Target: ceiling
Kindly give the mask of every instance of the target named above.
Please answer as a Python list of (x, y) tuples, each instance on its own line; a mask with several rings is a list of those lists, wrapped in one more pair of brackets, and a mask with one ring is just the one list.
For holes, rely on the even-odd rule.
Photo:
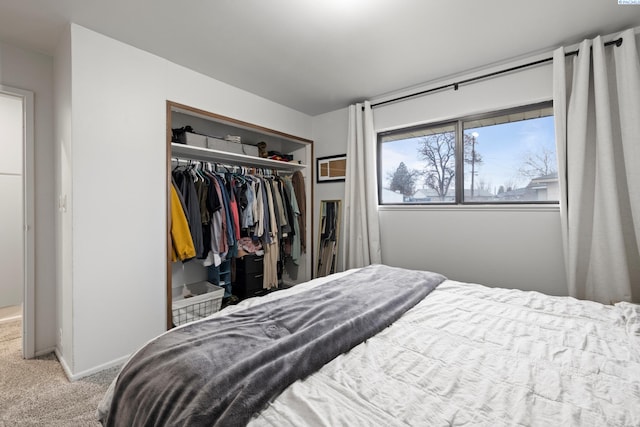
[(0, 40), (52, 56), (60, 33), (67, 23), (72, 22), (152, 53), (222, 81), (312, 116), (342, 108), (352, 103), (524, 55), (578, 42), (585, 38), (640, 26), (640, 5), (618, 5), (616, 0), (456, 0), (107, 0), (1, 0), (0, 5)]

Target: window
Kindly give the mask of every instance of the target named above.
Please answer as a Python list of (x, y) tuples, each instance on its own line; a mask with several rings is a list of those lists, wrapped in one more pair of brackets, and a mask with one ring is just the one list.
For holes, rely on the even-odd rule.
[(381, 204), (454, 204), (557, 203), (559, 198), (553, 112), (552, 103), (540, 104), (483, 115), (464, 118), (454, 121), (390, 131), (379, 134), (379, 199)]

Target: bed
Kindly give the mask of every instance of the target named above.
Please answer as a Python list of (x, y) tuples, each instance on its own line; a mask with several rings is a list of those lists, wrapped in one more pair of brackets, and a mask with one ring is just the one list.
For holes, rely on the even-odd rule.
[(175, 328), (147, 343), (125, 365), (98, 407), (98, 418), (104, 426), (168, 425), (343, 426), (640, 426), (640, 306), (624, 302), (612, 305), (454, 281), (434, 273), (376, 265), (328, 276), (231, 306), (202, 321)]

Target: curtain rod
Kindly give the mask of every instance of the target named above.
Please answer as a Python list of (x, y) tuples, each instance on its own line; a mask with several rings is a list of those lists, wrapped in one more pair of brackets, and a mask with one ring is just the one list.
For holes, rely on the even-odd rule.
[[(372, 108), (383, 105), (419, 96), (452, 87), (457, 91), (460, 85), (466, 84), (475, 81), (484, 79), (530, 67), (552, 61), (554, 57), (550, 57), (498, 71), (475, 77), (437, 87), (387, 100), (376, 103), (371, 105)], [(618, 47), (622, 44), (624, 38), (620, 38), (604, 43), (604, 46), (609, 46), (614, 45)], [(573, 56), (578, 54), (580, 50), (577, 50), (565, 53), (565, 57)]]

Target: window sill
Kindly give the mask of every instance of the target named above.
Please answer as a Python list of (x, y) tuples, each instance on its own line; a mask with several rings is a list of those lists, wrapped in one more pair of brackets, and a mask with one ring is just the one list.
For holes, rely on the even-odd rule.
[(516, 212), (559, 212), (560, 208), (559, 204), (507, 204), (503, 205), (493, 204), (470, 204), (464, 205), (454, 204), (424, 205), (404, 204), (402, 205), (378, 205), (378, 211), (471, 211)]

